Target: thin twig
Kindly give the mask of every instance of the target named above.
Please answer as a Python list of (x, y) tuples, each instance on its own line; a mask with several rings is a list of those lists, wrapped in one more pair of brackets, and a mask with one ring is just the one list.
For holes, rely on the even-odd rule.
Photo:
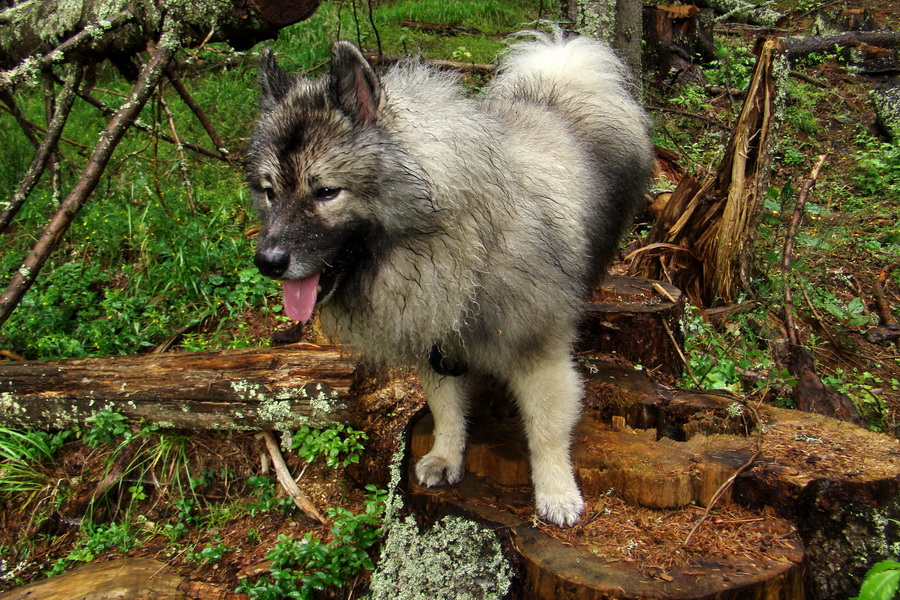
[(0, 107), (5, 110), (14, 117), (22, 129), (26, 137), (35, 149), (39, 148), (40, 142), (34, 132), (35, 129), (18, 107), (13, 95), (7, 89), (2, 89), (0, 92)]
[(753, 417), (757, 425), (757, 447), (755, 451), (747, 461), (742, 465), (724, 482), (720, 486), (710, 499), (707, 505), (704, 513), (691, 530), (683, 543), (683, 547), (687, 547), (693, 536), (704, 522), (708, 519), (713, 508), (718, 502), (733, 485), (739, 475), (753, 465), (753, 464), (762, 453), (763, 449), (763, 426), (758, 413), (753, 407), (745, 403), (743, 406), (752, 412)]
[(83, 71), (80, 64), (74, 64), (70, 68), (66, 81), (57, 101), (55, 109), (42, 143), (38, 149), (28, 170), (9, 201), (0, 205), (0, 233), (4, 232), (37, 184), (57, 147), (64, 127), (71, 110), (75, 95), (75, 91), (81, 81)]
[(731, 131), (731, 128), (712, 119), (696, 114), (669, 108), (653, 106), (646, 106), (647, 110), (666, 112), (706, 122), (726, 131)]
[[(101, 111), (105, 116), (109, 117), (115, 114), (116, 110), (94, 97), (80, 90), (78, 96), (86, 102)], [(230, 160), (219, 152), (210, 150), (189, 142), (181, 142), (185, 148), (211, 158), (226, 161)], [(131, 126), (151, 135), (154, 135), (153, 128), (149, 125), (138, 120)], [(169, 136), (161, 133), (158, 138), (174, 145), (175, 141)]]
[(663, 319), (662, 324), (672, 343), (684, 365), (686, 370), (697, 388), (701, 388), (701, 384), (696, 377), (688, 361), (669, 326)]
[(789, 343), (795, 346), (799, 346), (799, 335), (794, 317), (792, 289), (790, 283), (790, 273), (792, 262), (792, 256), (795, 237), (799, 228), (811, 188), (815, 183), (826, 158), (823, 153), (818, 159), (810, 175), (804, 182), (801, 188), (796, 205), (792, 214), (790, 227), (786, 236), (783, 253), (782, 267), (785, 275), (784, 293), (785, 313), (785, 324)]
[(277, 479), (299, 509), (312, 519), (323, 524), (327, 523), (320, 513), (309, 499), (297, 485), (289, 471), (273, 434), (269, 431), (262, 431), (261, 435), (266, 445)]
[(175, 147), (179, 156), (179, 165), (185, 185), (189, 207), (192, 214), (196, 213), (196, 208), (193, 200), (192, 189), (185, 157), (182, 145), (179, 138), (175, 125), (174, 118), (166, 103), (160, 93), (159, 103), (166, 116), (168, 125), (173, 138), (176, 142)]
[(224, 143), (202, 109), (193, 98), (185, 87), (176, 73), (172, 69), (168, 69), (167, 74), (168, 80), (184, 102), (194, 114), (205, 130), (216, 148), (220, 152), (222, 160), (231, 161), (232, 159)]

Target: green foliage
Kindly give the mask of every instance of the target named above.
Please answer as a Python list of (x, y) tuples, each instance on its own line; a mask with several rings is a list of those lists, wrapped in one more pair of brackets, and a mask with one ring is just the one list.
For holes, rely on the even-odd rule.
[(291, 447), (297, 454), (308, 462), (312, 462), (321, 456), (325, 457), (326, 465), (333, 468), (358, 462), (364, 449), (363, 443), (367, 438), (365, 433), (351, 428), (343, 424), (337, 424), (327, 429), (314, 429), (304, 425), (295, 433)]
[(715, 59), (709, 64), (709, 68), (704, 71), (710, 83), (737, 90), (746, 90), (749, 86), (757, 59), (745, 49), (737, 46), (737, 41), (727, 41), (716, 41), (716, 47), (714, 53)]
[[(683, 319), (682, 328), (685, 338), (685, 353), (688, 358), (688, 363), (700, 387), (704, 389), (723, 389), (739, 394), (745, 394), (763, 390), (778, 384), (786, 385), (792, 383), (789, 372), (774, 361), (767, 341), (754, 331), (760, 329), (756, 324), (761, 315), (750, 313), (735, 316), (725, 331), (718, 331), (700, 316), (699, 310), (688, 308)], [(686, 372), (681, 384), (692, 388), (698, 384)]]
[(869, 196), (884, 196), (895, 200), (900, 199), (900, 146), (893, 144), (885, 143), (869, 138), (863, 138), (864, 149), (855, 155), (858, 172), (854, 179), (857, 188), (863, 193)]
[(330, 508), (327, 513), (332, 522), (331, 541), (324, 542), (307, 533), (299, 541), (282, 534), (267, 556), (271, 562), (270, 573), (254, 584), (245, 581), (237, 588), (236, 592), (247, 594), (252, 600), (280, 600), (284, 598), (306, 599), (313, 598), (315, 593), (329, 587), (342, 585), (361, 570), (373, 570), (374, 565), (368, 552), (381, 538), (381, 518), (387, 493), (369, 485), (365, 512), (355, 515), (343, 508)]
[(877, 563), (866, 573), (858, 595), (851, 600), (892, 600), (897, 597), (900, 586), (900, 563), (892, 560), (886, 560)]
[(71, 434), (70, 430), (52, 434), (48, 432), (31, 430), (24, 432), (0, 426), (0, 494), (10, 494), (24, 492), (32, 492), (42, 489), (46, 484), (46, 476), (41, 469), (42, 463), (52, 462), (57, 452)]
[(82, 562), (90, 562), (100, 555), (113, 550), (120, 552), (125, 552), (139, 545), (141, 541), (136, 532), (129, 523), (123, 523), (112, 522), (103, 524), (85, 524), (79, 532), (79, 540), (65, 557), (59, 559), (52, 564), (45, 575), (52, 576), (65, 572), (73, 563)]
[(264, 512), (276, 509), (284, 511), (288, 511), (294, 507), (292, 500), (287, 497), (278, 498), (276, 483), (272, 478), (265, 476), (255, 476), (248, 478), (247, 483), (253, 493), (257, 496), (257, 500), (246, 505), (247, 509), (253, 517), (260, 512)]

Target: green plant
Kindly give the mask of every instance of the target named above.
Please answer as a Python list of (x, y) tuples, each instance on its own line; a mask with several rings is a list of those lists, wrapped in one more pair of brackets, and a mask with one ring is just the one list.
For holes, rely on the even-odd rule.
[(312, 462), (321, 456), (325, 457), (326, 465), (333, 468), (358, 462), (364, 449), (363, 442), (367, 439), (367, 435), (361, 431), (355, 430), (343, 424), (338, 424), (326, 429), (314, 429), (304, 425), (295, 433), (291, 447), (297, 454), (308, 462)]
[(897, 597), (900, 586), (900, 562), (892, 560), (887, 560), (876, 563), (864, 576), (859, 595), (850, 600), (892, 600)]
[(882, 195), (895, 199), (900, 198), (900, 146), (893, 144), (879, 142), (873, 139), (863, 138), (864, 149), (855, 155), (858, 172), (854, 178), (855, 185), (862, 193), (872, 196)]
[(343, 508), (330, 508), (327, 513), (333, 524), (331, 530), (331, 540), (326, 543), (308, 533), (297, 541), (282, 534), (266, 556), (271, 562), (270, 573), (253, 584), (243, 581), (235, 591), (246, 594), (253, 600), (280, 600), (284, 598), (308, 599), (314, 597), (315, 592), (342, 585), (362, 569), (373, 570), (374, 565), (368, 551), (380, 540), (382, 533), (380, 525), (387, 492), (368, 485), (367, 501), (364, 512), (355, 515)]
[(23, 492), (32, 492), (42, 489), (46, 484), (46, 476), (41, 469), (41, 464), (53, 460), (57, 452), (71, 434), (71, 431), (63, 431), (53, 434), (47, 432), (30, 430), (25, 432), (0, 426), (0, 493), (9, 494)]
[(100, 555), (113, 550), (125, 552), (139, 545), (141, 541), (129, 523), (110, 522), (105, 524), (96, 524), (88, 523), (84, 525), (79, 533), (79, 540), (66, 556), (55, 561), (48, 570), (47, 575), (52, 576), (66, 571), (74, 562), (90, 562)]
[(292, 509), (294, 505), (291, 499), (287, 497), (278, 498), (275, 482), (272, 478), (265, 476), (255, 476), (248, 478), (247, 483), (253, 493), (257, 495), (257, 501), (246, 504), (246, 506), (252, 517), (260, 512), (264, 512), (275, 509), (286, 511)]

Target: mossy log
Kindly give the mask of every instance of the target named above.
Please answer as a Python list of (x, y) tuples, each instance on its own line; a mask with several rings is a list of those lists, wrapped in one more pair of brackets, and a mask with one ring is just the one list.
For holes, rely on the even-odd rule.
[[(53, 2), (45, 0), (16, 3), (0, 12), (0, 68), (12, 68), (28, 56), (43, 55), (53, 50), (67, 39), (82, 32), (91, 33), (84, 43), (71, 50), (72, 55), (84, 58), (89, 56), (98, 61), (112, 57), (129, 56), (146, 48), (148, 41), (158, 37), (164, 17), (169, 14), (182, 25), (182, 43), (187, 46), (209, 41), (228, 41), (237, 47), (248, 48), (259, 41), (274, 37), (279, 29), (309, 17), (318, 8), (319, 0), (201, 0), (189, 3), (172, 0), (153, 2), (142, 0), (85, 0), (78, 2)], [(70, 56), (60, 56), (59, 61), (68, 62)]]
[[(867, 564), (890, 555), (900, 546), (900, 529), (892, 519), (900, 518), (900, 444), (897, 440), (824, 416), (765, 406), (749, 408), (728, 395), (664, 390), (634, 368), (586, 359), (587, 394), (583, 419), (574, 433), (573, 457), (587, 507), (582, 523), (566, 530), (534, 522), (526, 447), (518, 417), (506, 407), (505, 392), (486, 388), (471, 419), (466, 478), (456, 487), (422, 488), (411, 475), (407, 482), (411, 507), (424, 522), (431, 522), (447, 514), (464, 515), (494, 527), (506, 540), (506, 547), (519, 569), (514, 598), (580, 599), (615, 598), (843, 599), (854, 595)], [(431, 447), (432, 419), (427, 414), (414, 424), (408, 448), (411, 465)], [(738, 470), (739, 474), (714, 504), (711, 499)]]
[(341, 421), (348, 418), (347, 406), (356, 371), (356, 362), (343, 354), (338, 347), (301, 344), (286, 347), (186, 353), (157, 354), (50, 361), (11, 362), (0, 364), (0, 424), (19, 427), (63, 428), (82, 423), (100, 409), (117, 410), (133, 420), (144, 420), (169, 427), (200, 429), (279, 429)]

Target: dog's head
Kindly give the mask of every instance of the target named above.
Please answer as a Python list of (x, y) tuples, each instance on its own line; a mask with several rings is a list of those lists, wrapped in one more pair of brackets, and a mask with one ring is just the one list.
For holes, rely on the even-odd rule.
[(254, 262), (264, 275), (285, 281), (285, 310), (293, 320), (304, 321), (310, 317), (315, 303), (328, 300), (338, 287), (344, 274), (366, 251), (367, 239), (378, 235), (379, 222), (374, 209), (384, 189), (384, 133), (379, 126), (384, 96), (379, 79), (355, 46), (343, 41), (333, 45), (330, 76), (314, 81), (288, 76), (277, 64), (270, 50), (263, 51), (260, 64), (261, 110), (247, 160), (248, 182), (262, 223)]

